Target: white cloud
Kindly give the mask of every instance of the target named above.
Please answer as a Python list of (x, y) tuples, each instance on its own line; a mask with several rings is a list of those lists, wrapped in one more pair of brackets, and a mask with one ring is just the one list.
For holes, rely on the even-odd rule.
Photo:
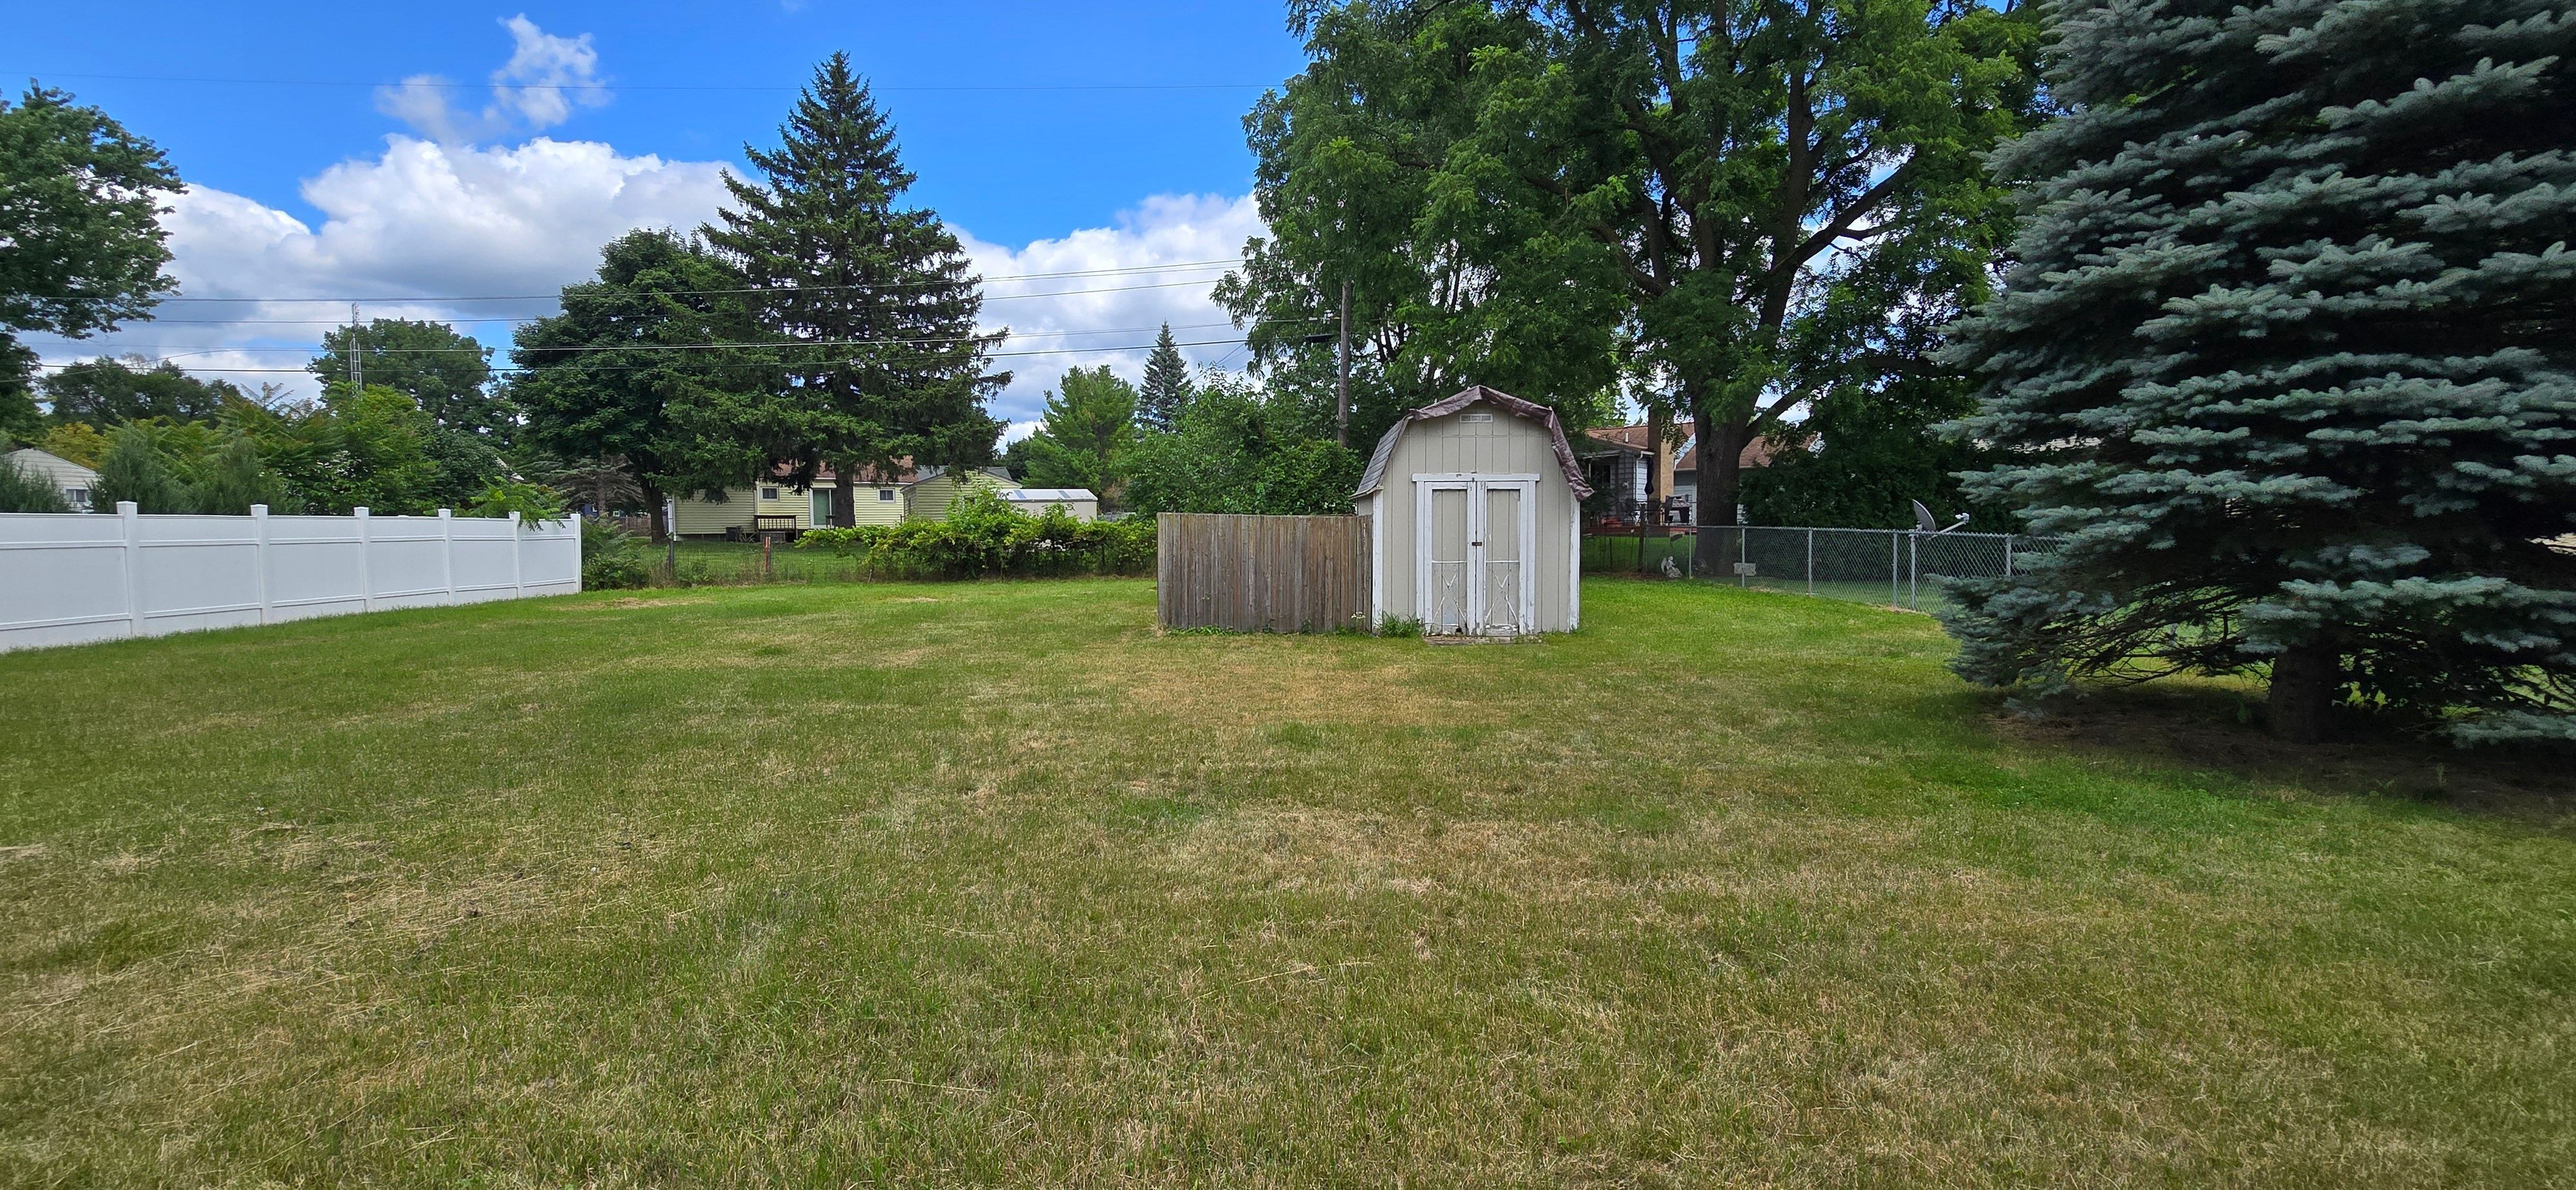
[(598, 56), (589, 33), (573, 39), (550, 35), (521, 13), (499, 22), (513, 37), (513, 54), (491, 77), (493, 101), (477, 112), (456, 108), (457, 86), (440, 75), (422, 74), (407, 76), (400, 84), (377, 88), (377, 110), (400, 120), (423, 135), (444, 144), (468, 144), (515, 130), (540, 131), (569, 121), (576, 108), (603, 106), (611, 98), (597, 73)]
[[(988, 328), (1011, 330), (1001, 353), (1121, 347), (1121, 351), (1005, 356), (994, 363), (1013, 372), (1014, 380), (997, 401), (996, 414), (1016, 423), (1036, 418), (1045, 394), (1068, 368), (1107, 365), (1131, 381), (1139, 379), (1157, 327), (1168, 323), (1186, 355), (1197, 365), (1240, 364), (1239, 334), (1208, 294), (1229, 266), (1168, 269), (1176, 265), (1238, 258), (1246, 240), (1265, 232), (1252, 196), (1156, 195), (1120, 215), (1115, 227), (1083, 229), (1014, 249), (977, 239), (963, 229), (954, 229), (986, 283), (983, 321)], [(1030, 275), (1157, 267), (1169, 271), (1068, 277)], [(1021, 294), (1063, 294), (1022, 300)]]
[[(107, 353), (134, 352), (202, 369), (299, 368), (327, 326), (347, 317), (346, 304), (277, 299), (367, 297), (366, 316), (451, 320), (489, 346), (507, 347), (511, 318), (550, 313), (550, 301), (462, 302), (445, 298), (548, 294), (594, 273), (600, 245), (634, 227), (667, 226), (688, 230), (713, 217), (722, 198), (721, 164), (622, 155), (606, 144), (538, 139), (513, 148), (473, 148), (393, 136), (379, 158), (344, 162), (305, 182), (301, 194), (325, 216), (318, 227), (252, 199), (200, 186), (172, 197), (164, 217), (180, 297), (258, 300), (165, 302), (154, 322), (133, 323), (111, 337), (81, 342), (30, 339), (50, 364)], [(310, 381), (291, 374), (206, 371), (252, 387), (265, 380), (309, 393)]]
[[(158, 321), (135, 323), (114, 335), (82, 342), (30, 339), (49, 364), (125, 351), (164, 359), (256, 389), (263, 381), (306, 396), (316, 387), (300, 370), (324, 331), (347, 317), (346, 303), (277, 299), (367, 297), (365, 316), (441, 319), (492, 347), (507, 348), (513, 319), (553, 312), (548, 300), (461, 302), (468, 296), (545, 295), (594, 274), (599, 246), (634, 227), (669, 226), (687, 230), (713, 218), (724, 198), (720, 164), (623, 155), (604, 143), (538, 139), (510, 148), (476, 148), (395, 135), (373, 160), (348, 160), (305, 182), (301, 194), (324, 216), (317, 226), (241, 195), (199, 186), (172, 198), (165, 217), (181, 297), (259, 300), (166, 303)], [(1012, 426), (1005, 438), (1025, 437), (1066, 368), (1106, 365), (1137, 380), (1158, 326), (1168, 323), (1195, 364), (1240, 366), (1239, 334), (1207, 294), (1227, 266), (1170, 267), (1235, 258), (1262, 226), (1250, 197), (1164, 196), (1149, 197), (1108, 227), (1084, 229), (1014, 248), (956, 232), (985, 281), (984, 325), (1012, 332), (998, 351), (1065, 353), (1003, 356), (992, 363), (1015, 374), (992, 411)]]

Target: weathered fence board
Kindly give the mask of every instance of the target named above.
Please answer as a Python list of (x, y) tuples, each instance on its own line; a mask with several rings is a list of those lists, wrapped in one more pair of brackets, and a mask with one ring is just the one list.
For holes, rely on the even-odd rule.
[(1271, 516), (1163, 513), (1158, 518), (1158, 619), (1164, 628), (1216, 627), (1240, 631), (1319, 632), (1368, 623), (1370, 589), (1368, 520), (1354, 516)]

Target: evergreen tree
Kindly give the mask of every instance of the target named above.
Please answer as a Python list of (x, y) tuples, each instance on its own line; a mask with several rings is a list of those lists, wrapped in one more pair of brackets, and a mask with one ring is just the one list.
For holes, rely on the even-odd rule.
[(225, 515), (247, 515), (253, 505), (265, 505), (279, 513), (301, 512), (300, 502), (294, 499), (282, 478), (264, 465), (255, 442), (248, 435), (234, 434), (201, 467), (198, 480), (189, 487), (189, 504), (194, 512)]
[(1059, 383), (1059, 392), (1047, 394), (1042, 428), (1027, 441), (1025, 482), (1033, 487), (1086, 487), (1106, 501), (1114, 499), (1122, 458), (1135, 436), (1134, 416), (1138, 402), (1136, 390), (1103, 365), (1093, 369), (1070, 368)]
[[(958, 242), (929, 209), (896, 206), (916, 177), (900, 163), (893, 128), (841, 52), (817, 67), (773, 150), (745, 149), (763, 184), (726, 175), (732, 206), (700, 234), (735, 266), (754, 293), (756, 318), (780, 348), (800, 414), (777, 461), (790, 464), (799, 483), (828, 463), (847, 476), (868, 468), (889, 470), (907, 456), (918, 464), (972, 465), (989, 461), (1002, 425), (985, 411), (985, 403), (1010, 377), (985, 371), (985, 354), (1001, 336), (974, 330), (982, 296)], [(853, 484), (834, 489), (834, 524), (854, 524)]]
[(1950, 625), (1963, 642), (1958, 670), (1978, 681), (2047, 693), (2081, 676), (2270, 670), (2270, 727), (2288, 739), (2318, 738), (2341, 703), (2381, 708), (2464, 742), (2576, 736), (2576, 552), (2545, 544), (2576, 529), (2576, 101), (2576, 25), (2535, 0), (2092, 0), (2064, 13), (2052, 91), (2074, 114), (2002, 150), (1997, 168), (2033, 181), (2005, 293), (1965, 324), (1961, 356), (1985, 366), (1984, 408), (1960, 425), (1962, 435), (2015, 453), (1971, 490), (2013, 504), (2061, 545), (2012, 580), (1970, 584)]
[(109, 448), (98, 469), (99, 478), (92, 490), (92, 508), (99, 512), (113, 512), (118, 502), (134, 502), (142, 514), (184, 513), (194, 511), (193, 502), (181, 481), (156, 450), (150, 436), (138, 426), (124, 426), (114, 432)]
[(1146, 365), (1142, 385), (1137, 392), (1135, 419), (1137, 425), (1148, 432), (1165, 433), (1172, 431), (1192, 396), (1188, 367), (1175, 342), (1168, 323), (1163, 323)]

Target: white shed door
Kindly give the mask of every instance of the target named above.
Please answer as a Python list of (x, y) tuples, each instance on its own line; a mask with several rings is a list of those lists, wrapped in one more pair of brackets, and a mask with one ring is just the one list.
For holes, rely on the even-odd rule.
[(1535, 554), (1535, 479), (1519, 476), (1496, 478), (1469, 476), (1416, 476), (1419, 613), (1427, 631), (1439, 634), (1514, 635), (1534, 630), (1530, 560)]

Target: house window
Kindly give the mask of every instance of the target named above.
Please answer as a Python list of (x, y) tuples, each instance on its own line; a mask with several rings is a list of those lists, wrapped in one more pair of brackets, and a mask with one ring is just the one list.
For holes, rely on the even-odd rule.
[(877, 499), (881, 502), (890, 502), (896, 499), (896, 492), (889, 488), (878, 488), (877, 493)]
[(765, 487), (760, 490), (760, 499), (767, 501), (774, 501), (780, 499), (780, 489), (773, 487)]
[(89, 507), (90, 501), (90, 490), (85, 488), (64, 488), (63, 493), (66, 503), (71, 507), (77, 509), (85, 509)]

